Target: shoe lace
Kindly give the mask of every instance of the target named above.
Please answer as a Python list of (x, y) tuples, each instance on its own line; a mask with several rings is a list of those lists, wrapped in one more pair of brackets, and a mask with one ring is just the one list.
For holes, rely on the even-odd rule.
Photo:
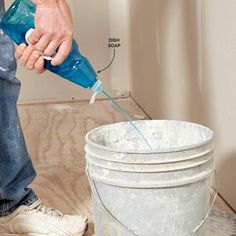
[(41, 213), (46, 214), (50, 216), (53, 216), (61, 218), (63, 217), (63, 212), (62, 214), (59, 210), (52, 208), (47, 207), (42, 203), (41, 203), (34, 209), (38, 212), (43, 212)]

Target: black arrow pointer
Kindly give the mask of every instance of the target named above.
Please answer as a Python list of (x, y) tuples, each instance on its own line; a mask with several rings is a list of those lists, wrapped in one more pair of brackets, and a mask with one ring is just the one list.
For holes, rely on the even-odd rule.
[(111, 61), (108, 65), (108, 67), (107, 65), (104, 69), (97, 71), (98, 74), (104, 71), (110, 67), (113, 63), (115, 58), (116, 52), (115, 48), (113, 51), (113, 56)]

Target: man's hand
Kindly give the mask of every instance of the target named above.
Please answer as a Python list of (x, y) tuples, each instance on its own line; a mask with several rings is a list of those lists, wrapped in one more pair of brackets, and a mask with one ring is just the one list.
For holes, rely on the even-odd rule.
[[(21, 64), (26, 66), (29, 69), (34, 69), (39, 72), (43, 72), (43, 68), (39, 68), (39, 63), (43, 67), (44, 63), (42, 63), (43, 58), (39, 55), (55, 56), (51, 62), (52, 65), (59, 65), (65, 60), (69, 53), (71, 49), (73, 37), (73, 25), (71, 13), (68, 5), (66, 0), (34, 0), (36, 5), (35, 22), (35, 30), (28, 39), (31, 46), (21, 45), (17, 48), (16, 52), (16, 56), (20, 61)], [(56, 53), (56, 48), (58, 50)]]

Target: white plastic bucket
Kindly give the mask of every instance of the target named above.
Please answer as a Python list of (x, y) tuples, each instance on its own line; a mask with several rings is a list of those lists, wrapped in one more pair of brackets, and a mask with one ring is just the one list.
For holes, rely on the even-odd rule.
[(204, 220), (209, 212), (210, 206), (210, 177), (214, 170), (212, 145), (213, 131), (203, 126), (192, 123), (180, 121), (156, 120), (135, 122), (154, 149), (148, 150), (140, 137), (127, 122), (108, 125), (100, 127), (89, 132), (86, 136), (86, 148), (87, 171), (93, 194), (93, 207), (96, 236), (183, 236), (193, 235), (207, 236), (207, 224)]

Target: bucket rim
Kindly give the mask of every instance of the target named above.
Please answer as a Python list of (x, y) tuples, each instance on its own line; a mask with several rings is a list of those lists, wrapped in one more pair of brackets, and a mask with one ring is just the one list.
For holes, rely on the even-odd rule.
[(115, 153), (134, 154), (154, 154), (167, 153), (180, 152), (189, 150), (203, 146), (210, 143), (213, 139), (214, 135), (213, 131), (209, 128), (203, 125), (196, 123), (187, 121), (179, 120), (170, 120), (160, 119), (158, 120), (138, 120), (132, 121), (135, 123), (147, 121), (152, 122), (176, 122), (190, 124), (198, 126), (205, 129), (209, 131), (209, 137), (208, 137), (203, 141), (190, 145), (184, 146), (186, 147), (168, 148), (159, 149), (147, 150), (136, 150), (132, 149), (122, 150), (119, 148), (106, 146), (98, 144), (94, 142), (89, 138), (93, 132), (112, 125), (117, 125), (126, 123), (130, 123), (128, 121), (112, 123), (113, 124), (108, 124), (100, 126), (89, 131), (85, 136), (85, 140), (87, 144), (93, 146), (98, 149)]

